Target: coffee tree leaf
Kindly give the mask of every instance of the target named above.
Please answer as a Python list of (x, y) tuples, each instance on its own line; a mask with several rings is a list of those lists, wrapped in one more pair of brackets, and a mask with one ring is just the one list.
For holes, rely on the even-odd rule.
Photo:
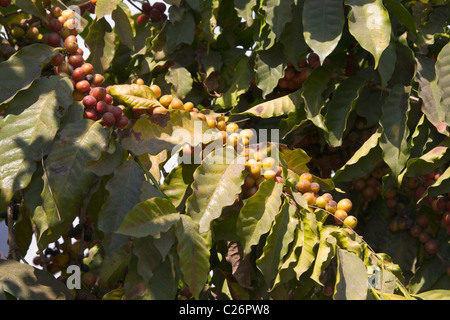
[(164, 178), (164, 182), (160, 187), (162, 191), (172, 202), (174, 206), (180, 210), (184, 204), (187, 198), (191, 193), (190, 185), (194, 180), (193, 176), (195, 171), (199, 165), (197, 164), (188, 164), (182, 163), (176, 167)]
[(416, 58), (418, 66), (418, 69), (415, 77), (419, 84), (419, 91), (420, 97), (423, 101), (423, 110), (427, 118), (436, 128), (441, 133), (445, 133), (447, 130), (446, 115), (450, 110), (446, 110), (445, 105), (441, 101), (441, 91), (439, 87), (436, 71), (437, 64), (431, 59), (424, 56), (417, 55)]
[(317, 5), (317, 2), (313, 0), (305, 0), (302, 19), (303, 23), (303, 32), (304, 38), (309, 47), (319, 56), (322, 65), (327, 56), (331, 54), (336, 47), (342, 35), (342, 31), (345, 23), (344, 8), (341, 0), (326, 0), (321, 5)]
[(342, 145), (344, 132), (347, 128), (347, 124), (350, 113), (354, 110), (356, 102), (359, 97), (359, 94), (365, 83), (365, 79), (361, 77), (355, 76), (347, 79), (340, 84), (334, 93), (333, 97), (327, 107), (327, 112), (324, 118), (327, 130), (325, 136), (329, 145), (337, 147)]
[(286, 24), (291, 21), (293, 17), (292, 14), (292, 6), (294, 2), (293, 0), (268, 0), (264, 2), (262, 8), (266, 14), (265, 18), (268, 25), (270, 25), (271, 29), (275, 34), (277, 39), (279, 38)]
[(262, 90), (263, 97), (267, 97), (274, 89), (278, 84), (279, 79), (283, 77), (284, 70), (286, 65), (286, 62), (280, 45), (273, 45), (270, 49), (263, 51), (258, 51), (255, 60), (255, 72), (256, 74), (255, 79), (257, 87)]
[(257, 0), (236, 0), (234, 1), (235, 9), (239, 17), (245, 20), (248, 27), (250, 27), (253, 23), (253, 8), (255, 8), (257, 4)]
[(380, 146), (383, 151), (383, 159), (390, 168), (394, 176), (397, 177), (403, 170), (409, 157), (409, 146), (407, 140), (409, 134), (409, 130), (406, 123), (407, 113), (409, 109), (409, 94), (408, 89), (401, 86), (394, 87), (382, 108), (384, 113), (380, 119), (380, 125), (383, 129), (379, 142)]
[(148, 236), (157, 237), (161, 232), (165, 232), (180, 219), (176, 209), (171, 202), (172, 201), (162, 198), (154, 197), (136, 205), (127, 213), (116, 232), (122, 234), (138, 238), (142, 238)]
[(382, 151), (379, 145), (379, 140), (381, 135), (381, 131), (377, 131), (367, 140), (364, 143), (346, 163), (340, 168), (336, 171), (335, 175), (331, 178), (334, 182), (347, 181), (352, 181), (360, 178), (364, 176), (372, 171), (376, 163), (382, 160)]
[(388, 12), (383, 5), (382, 0), (377, 0), (370, 2), (362, 0), (346, 0), (344, 4), (351, 7), (351, 13), (348, 19), (349, 31), (363, 48), (372, 54), (375, 60), (374, 69), (377, 69), (379, 60), (383, 52), (389, 45), (391, 34), (391, 25)]
[[(7, 103), (20, 91), (29, 88), (34, 81), (40, 77), (43, 66), (49, 62), (59, 51), (58, 48), (54, 48), (43, 44), (31, 44), (18, 51), (7, 60), (0, 63), (0, 104)], [(14, 69), (14, 73), (10, 71)]]
[(403, 5), (403, 4), (394, 0), (385, 0), (384, 3), (389, 12), (393, 14), (403, 25), (407, 27), (410, 32), (416, 35), (417, 35), (418, 29), (416, 22), (411, 14)]
[(156, 107), (160, 105), (153, 91), (146, 85), (131, 84), (129, 85), (114, 85), (110, 88), (109, 92), (119, 103), (123, 104), (127, 107), (135, 109), (148, 109)]
[(294, 269), (298, 280), (301, 276), (301, 275), (307, 271), (313, 264), (316, 258), (317, 254), (317, 247), (319, 243), (319, 233), (318, 226), (319, 224), (314, 213), (312, 213), (308, 210), (304, 210), (304, 214), (302, 215), (301, 219), (303, 234), (303, 244), (301, 252), (297, 263)]
[(44, 246), (59, 237), (61, 230), (66, 230), (78, 213), (78, 205), (83, 201), (83, 197), (87, 192), (97, 176), (86, 169), (87, 162), (100, 159), (103, 151), (107, 150), (109, 142), (111, 131), (102, 127), (100, 123), (84, 119), (68, 125), (59, 133), (44, 163), (44, 177), (45, 185), (42, 194), (42, 204), (34, 214), (33, 219), (39, 229), (39, 245)]
[[(116, 8), (112, 11), (111, 18), (114, 20), (116, 29), (122, 43), (126, 45), (130, 50), (134, 50), (134, 32), (132, 24), (133, 22), (129, 8), (122, 2), (119, 2)], [(99, 16), (96, 17), (99, 19)], [(111, 3), (110, 1), (107, 3)], [(97, 4), (96, 7), (97, 10)]]
[(236, 223), (236, 232), (244, 251), (244, 255), (246, 256), (250, 253), (252, 245), (257, 245), (262, 235), (269, 232), (276, 215), (279, 211), (281, 203), (282, 184), (276, 183), (272, 178), (261, 183), (257, 192), (245, 202), (241, 210)]
[[(285, 56), (287, 60), (295, 64), (300, 58), (304, 57), (307, 52), (309, 48), (305, 41), (303, 34), (303, 24), (302, 19), (297, 19), (295, 18), (286, 24), (279, 38), (280, 43), (283, 44), (283, 51)], [(303, 9), (303, 1), (297, 1), (297, 3), (294, 2), (292, 9), (292, 17), (301, 17)]]
[(110, 15), (118, 8), (121, 1), (119, 0), (115, 0), (111, 1), (107, 0), (99, 0), (96, 2), (95, 9), (95, 15), (97, 20), (101, 19), (105, 16)]
[(444, 194), (450, 192), (450, 167), (448, 167), (443, 173), (435, 182), (434, 184), (428, 187), (426, 192), (423, 196), (422, 198), (426, 196), (430, 196), (433, 197)]
[(446, 113), (446, 122), (450, 127), (450, 72), (449, 68), (450, 62), (450, 45), (448, 42), (441, 50), (437, 58), (436, 63), (436, 67), (437, 83), (440, 89), (441, 95), (441, 104), (444, 109), (441, 113)]
[(183, 280), (186, 284), (194, 297), (198, 298), (199, 295), (207, 281), (209, 272), (210, 262), (209, 264), (210, 253), (207, 241), (199, 232), (198, 228), (198, 224), (187, 215), (180, 215), (181, 218), (175, 226), (175, 233), (177, 240), (176, 250), (179, 258), (179, 267), (183, 277)]
[(421, 300), (450, 300), (450, 290), (438, 289), (434, 290), (431, 290), (414, 295), (412, 296)]
[(192, 89), (193, 80), (190, 72), (186, 68), (179, 66), (171, 66), (169, 70), (165, 77), (167, 82), (173, 84), (173, 90), (176, 96), (181, 99), (184, 99), (186, 96)]
[(115, 35), (114, 31), (109, 23), (104, 17), (93, 22), (89, 27), (89, 31), (84, 40), (87, 47), (90, 53), (86, 61), (90, 63), (94, 66), (94, 70), (98, 73), (104, 73), (111, 65), (115, 52)]
[(296, 112), (296, 106), (302, 103), (301, 90), (297, 90), (297, 91), (281, 97), (261, 103), (239, 114), (248, 114), (256, 116), (262, 118), (270, 118), (274, 117), (283, 116)]
[(366, 267), (361, 259), (357, 255), (339, 248), (337, 249), (338, 265), (335, 290), (333, 297), (334, 300), (366, 300), (368, 288), (368, 279)]
[(29, 184), (31, 176), (36, 168), (36, 163), (48, 154), (60, 125), (60, 119), (69, 106), (72, 99), (72, 86), (69, 80), (58, 76), (39, 79), (34, 82), (29, 89), (21, 92), (10, 102), (4, 118), (0, 120), (0, 151), (3, 155), (0, 159), (0, 184), (1, 192), (0, 197), (3, 203), (7, 204), (15, 192), (25, 188)]
[(323, 92), (328, 88), (329, 81), (333, 76), (333, 69), (335, 68), (330, 65), (326, 64), (315, 69), (308, 78), (303, 84), (302, 96), (304, 100), (307, 119), (311, 121), (317, 127), (325, 131), (327, 130), (324, 121), (323, 116), (321, 113), (322, 108), (325, 106), (325, 101), (323, 96)]
[(55, 278), (53, 274), (34, 267), (30, 265), (22, 263), (10, 259), (8, 260), (0, 260), (0, 286), (2, 290), (19, 300), (73, 300), (73, 295), (64, 283)]
[[(254, 77), (255, 72), (251, 66), (250, 62), (248, 57), (244, 56), (235, 65), (230, 72), (232, 72), (230, 79), (226, 84), (226, 89), (221, 96), (216, 99), (215, 103), (222, 109), (229, 109), (232, 107), (236, 106), (240, 99), (240, 96), (248, 90), (249, 84)], [(221, 79), (223, 76), (221, 74)]]
[(323, 272), (330, 264), (333, 257), (335, 257), (337, 248), (337, 242), (336, 238), (331, 235), (332, 230), (338, 228), (334, 226), (326, 227), (319, 227), (319, 245), (314, 263), (313, 272), (312, 270), (311, 278), (319, 284), (324, 285), (320, 279)]
[(264, 246), (262, 255), (256, 260), (256, 265), (263, 275), (267, 284), (271, 287), (280, 267), (284, 257), (288, 252), (289, 245), (294, 239), (294, 231), (298, 224), (298, 220), (296, 217), (296, 207), (290, 204), (286, 197), (278, 214), (276, 215), (274, 223), (267, 238)]
[(186, 206), (186, 212), (195, 221), (199, 224), (199, 232), (204, 233), (209, 231), (211, 222), (219, 217), (224, 207), (232, 205), (236, 200), (236, 196), (240, 194), (244, 179), (243, 171), (245, 170), (245, 165), (235, 160), (229, 161), (235, 157), (234, 150), (227, 148), (223, 154), (217, 151), (213, 154), (208, 155), (194, 173), (194, 180), (192, 184), (192, 195), (187, 199)]
[(47, 21), (47, 14), (42, 1), (36, 0), (16, 0), (14, 4), (24, 11), (32, 15), (40, 18), (44, 21)]
[(142, 170), (133, 159), (129, 159), (116, 169), (113, 176), (108, 182), (104, 188), (109, 191), (109, 195), (98, 216), (98, 228), (107, 234), (115, 232), (120, 228), (129, 212), (140, 202), (140, 193), (141, 187), (144, 182), (144, 174)]

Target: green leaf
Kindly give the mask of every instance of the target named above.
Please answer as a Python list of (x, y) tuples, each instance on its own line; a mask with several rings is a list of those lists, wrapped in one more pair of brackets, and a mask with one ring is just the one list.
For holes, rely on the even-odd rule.
[(122, 1), (120, 0), (98, 0), (95, 6), (95, 15), (97, 20), (101, 20), (104, 16), (111, 15), (116, 9)]
[[(83, 195), (87, 194), (96, 176), (87, 170), (86, 166), (89, 161), (98, 160), (107, 147), (110, 136), (110, 130), (103, 128), (101, 124), (87, 119), (83, 119), (68, 125), (59, 133), (44, 164), (45, 186), (42, 195), (43, 202), (41, 207), (38, 207), (33, 217), (39, 231), (39, 244), (43, 246), (49, 243), (45, 241), (56, 240), (59, 236), (72, 222), (78, 213), (78, 206), (83, 200)], [(60, 233), (56, 232), (57, 227)]]
[(184, 215), (180, 215), (181, 218), (175, 227), (175, 233), (178, 241), (176, 248), (179, 259), (179, 265), (184, 281), (195, 298), (198, 298), (199, 295), (207, 281), (210, 265), (209, 260), (210, 254), (207, 241), (200, 234), (198, 230), (198, 225), (188, 216)]
[(439, 195), (445, 194), (450, 192), (450, 167), (448, 167), (443, 173), (436, 181), (434, 184), (428, 187), (427, 192), (422, 196), (424, 197), (428, 195), (432, 197), (435, 197)]
[(395, 0), (385, 0), (384, 2), (386, 6), (390, 13), (391, 13), (404, 25), (409, 29), (409, 31), (416, 35), (417, 35), (417, 27), (416, 23), (413, 18), (409, 12), (403, 5), (403, 4)]
[(347, 122), (350, 116), (350, 114), (354, 109), (361, 90), (365, 84), (365, 79), (357, 76), (353, 76), (343, 81), (334, 92), (333, 97), (327, 107), (327, 112), (325, 116), (325, 125), (327, 129), (327, 132), (325, 136), (329, 145), (336, 147), (341, 146), (343, 141), (343, 135), (347, 128)]
[(244, 255), (247, 256), (250, 252), (252, 246), (258, 244), (260, 237), (270, 231), (270, 229), (281, 204), (281, 196), (283, 185), (275, 182), (272, 178), (261, 183), (257, 192), (245, 202), (241, 210), (236, 224), (237, 228), (237, 234), (243, 247)]
[(38, 0), (15, 0), (15, 5), (17, 6), (24, 11), (32, 15), (41, 18), (45, 23), (47, 20), (47, 14), (42, 1)]
[(294, 268), (295, 274), (296, 272), (297, 279), (312, 266), (317, 254), (316, 248), (319, 243), (319, 237), (318, 222), (315, 214), (307, 210), (304, 210), (305, 214), (302, 217), (303, 243), (302, 249), (296, 266)]
[(336, 47), (342, 35), (342, 31), (345, 23), (344, 10), (341, 0), (324, 0), (319, 6), (315, 0), (305, 0), (303, 11), (303, 34), (306, 42), (311, 49), (319, 56), (321, 64), (322, 64), (327, 56), (331, 54)]
[(0, 122), (0, 151), (2, 155), (0, 159), (0, 180), (1, 196), (3, 203), (7, 203), (16, 191), (23, 189), (27, 186), (36, 167), (36, 162), (40, 161), (42, 157), (48, 154), (59, 127), (61, 117), (72, 101), (72, 86), (69, 79), (56, 76), (36, 80), (29, 89), (18, 94), (9, 104), (6, 115)]
[(161, 117), (150, 117), (143, 116), (138, 119), (130, 129), (122, 138), (121, 145), (126, 149), (138, 156), (148, 153), (155, 156), (164, 150), (169, 150), (169, 158), (180, 150), (183, 145), (187, 143), (193, 146), (195, 146), (202, 142), (208, 142), (213, 138), (206, 132), (208, 128), (205, 122), (191, 116), (189, 112), (178, 110), (174, 110)]
[(227, 164), (226, 160), (235, 158), (234, 150), (226, 149), (225, 153), (221, 154), (217, 151), (213, 154), (208, 155), (194, 173), (194, 180), (192, 184), (193, 193), (188, 199), (186, 205), (186, 211), (199, 225), (199, 232), (204, 233), (209, 231), (211, 222), (219, 217), (224, 207), (232, 205), (236, 200), (236, 196), (241, 193), (241, 187), (244, 182), (244, 177), (243, 172), (245, 169), (245, 165), (236, 161)]
[(58, 49), (42, 44), (31, 44), (23, 48), (10, 57), (9, 59), (0, 63), (0, 104), (9, 102), (20, 91), (29, 88), (33, 81), (40, 77), (43, 66), (51, 60), (59, 51)]
[(253, 23), (253, 9), (257, 4), (257, 0), (234, 0), (235, 11), (236, 10), (239, 17), (245, 20), (248, 27), (250, 27)]
[(441, 101), (442, 106), (446, 109), (442, 111), (446, 113), (446, 122), (450, 127), (450, 45), (448, 42), (441, 50), (437, 58), (436, 63), (436, 74), (438, 78), (437, 82), (439, 86), (441, 93), (442, 100)]
[(274, 224), (267, 238), (264, 246), (262, 255), (256, 260), (256, 265), (263, 275), (268, 286), (271, 287), (274, 280), (283, 261), (284, 256), (288, 253), (289, 244), (294, 240), (294, 231), (298, 224), (298, 220), (296, 217), (296, 207), (290, 204), (286, 197), (283, 203), (280, 211), (275, 218)]
[(179, 66), (171, 66), (169, 70), (165, 77), (167, 82), (172, 84), (175, 95), (180, 99), (184, 99), (189, 93), (192, 89), (193, 80), (190, 72), (186, 68)]
[(440, 289), (442, 290), (437, 289), (439, 290), (431, 290), (427, 291), (414, 295), (414, 297), (416, 297), (422, 300), (450, 300), (450, 290), (446, 290)]
[(345, 250), (338, 248), (337, 251), (338, 263), (338, 267), (336, 279), (335, 292), (333, 296), (334, 300), (367, 300), (368, 283), (367, 270), (362, 260), (354, 254)]
[(378, 71), (381, 77), (382, 85), (383, 87), (387, 85), (393, 74), (395, 70), (397, 59), (396, 49), (396, 45), (395, 40), (391, 39), (389, 46), (385, 49), (380, 58), (378, 67)]
[(59, 280), (55, 278), (53, 274), (33, 267), (29, 265), (12, 260), (0, 260), (0, 288), (5, 292), (10, 294), (19, 300), (73, 300), (73, 296), (65, 284)]
[[(120, 38), (122, 43), (126, 45), (130, 50), (134, 50), (134, 36), (135, 34), (132, 26), (132, 22), (133, 22), (129, 8), (121, 1), (117, 6), (112, 13), (112, 18), (115, 23), (116, 30)], [(109, 0), (108, 3), (112, 3)], [(98, 3), (95, 7), (97, 8)], [(99, 16), (96, 17), (99, 19)]]
[(166, 36), (168, 49), (171, 50), (175, 49), (179, 45), (184, 44), (191, 45), (194, 40), (195, 34), (195, 21), (193, 16), (189, 10), (182, 9), (182, 16), (179, 20), (168, 23), (167, 28), (167, 32)]
[(140, 201), (140, 189), (144, 181), (144, 173), (133, 159), (128, 160), (115, 170), (114, 175), (107, 183), (105, 189), (109, 191), (109, 196), (107, 200), (99, 214), (98, 221), (98, 228), (105, 233), (109, 233), (116, 232), (124, 222), (124, 220), (127, 215)]
[(257, 105), (239, 114), (250, 114), (258, 117), (265, 118), (269, 118), (287, 115), (293, 112), (296, 112), (296, 106), (302, 103), (301, 90), (298, 90), (294, 92), (276, 99), (270, 100)]
[(383, 158), (392, 171), (392, 173), (395, 177), (399, 175), (404, 168), (409, 157), (409, 147), (406, 139), (410, 133), (406, 124), (407, 117), (407, 113), (409, 109), (409, 93), (405, 87), (401, 86), (395, 86), (392, 90), (383, 107), (383, 114), (380, 120), (380, 124), (383, 129), (380, 139), (380, 146), (383, 151)]
[[(283, 44), (283, 51), (285, 55), (287, 60), (295, 64), (299, 59), (307, 53), (309, 48), (305, 41), (303, 34), (303, 26), (302, 19), (295, 18), (286, 24), (282, 33), (279, 39), (280, 43)], [(292, 17), (301, 17), (303, 9), (303, 1), (298, 1), (292, 8)]]
[(168, 231), (170, 227), (179, 221), (180, 217), (176, 209), (169, 200), (162, 198), (155, 197), (136, 205), (126, 214), (119, 228), (116, 232), (122, 234), (138, 238), (148, 237), (146, 236), (158, 237), (160, 233)]
[(360, 178), (372, 172), (374, 167), (376, 163), (382, 160), (382, 151), (378, 144), (381, 133), (377, 131), (367, 140), (364, 143), (354, 154), (347, 162), (346, 164), (337, 170), (335, 174), (331, 179), (336, 182), (343, 181), (352, 181)]
[(102, 18), (92, 23), (89, 27), (89, 31), (85, 39), (86, 46), (89, 50), (90, 54), (86, 60), (88, 62), (92, 64), (96, 73), (104, 73), (111, 65), (114, 56), (115, 50), (115, 33), (106, 19)]
[(198, 166), (198, 164), (188, 164), (182, 163), (176, 167), (164, 178), (164, 182), (160, 187), (162, 191), (172, 202), (174, 206), (178, 208), (179, 211), (181, 211), (181, 206), (184, 206), (184, 202), (190, 194), (189, 187), (194, 180), (194, 173)]
[(224, 109), (229, 109), (237, 105), (240, 99), (240, 96), (248, 90), (249, 84), (254, 77), (254, 71), (251, 66), (249, 58), (245, 56), (240, 59), (235, 66), (232, 71), (232, 76), (230, 80), (226, 85), (227, 89), (222, 96), (216, 99), (215, 103)]
[(450, 112), (450, 108), (446, 108), (444, 104), (441, 101), (441, 91), (438, 83), (437, 72), (436, 68), (442, 69), (442, 64), (437, 65), (433, 60), (424, 56), (416, 55), (418, 67), (416, 78), (419, 84), (419, 93), (420, 97), (423, 101), (423, 110), (429, 122), (433, 124), (440, 133), (444, 133), (447, 131), (446, 114)]
[(312, 121), (315, 126), (325, 131), (326, 129), (321, 111), (325, 104), (325, 101), (323, 96), (323, 92), (327, 89), (329, 81), (333, 76), (333, 71), (334, 67), (326, 64), (315, 69), (308, 78), (303, 84), (302, 96), (304, 100), (307, 118), (308, 120)]
[(288, 168), (292, 170), (299, 175), (309, 170), (306, 164), (310, 162), (311, 158), (303, 149), (299, 148), (292, 149), (294, 150), (286, 149), (282, 150), (280, 157), (284, 162)]
[(284, 74), (284, 70), (286, 63), (284, 56), (282, 52), (282, 47), (279, 45), (273, 45), (270, 49), (263, 51), (258, 51), (255, 60), (256, 84), (258, 88), (262, 90), (263, 94), (263, 97), (265, 97), (271, 93), (278, 84), (279, 79), (283, 78)]
[(331, 259), (336, 255), (337, 245), (337, 239), (330, 234), (338, 227), (334, 226), (326, 226), (328, 227), (319, 228), (319, 239), (320, 239), (316, 257), (311, 278), (319, 284), (323, 285), (320, 279), (324, 271), (329, 265), (331, 263)]
[(292, 14), (292, 10), (293, 0), (265, 0), (262, 8), (266, 14), (265, 16), (267, 24), (270, 25), (271, 29), (275, 34), (278, 40), (286, 24), (291, 21), (293, 17)]
[(153, 91), (146, 85), (131, 84), (129, 85), (115, 85), (111, 86), (109, 92), (119, 103), (123, 104), (127, 107), (135, 109), (148, 109), (156, 107), (160, 105)]
[(391, 25), (388, 11), (385, 9), (381, 0), (376, 0), (369, 2), (362, 0), (346, 0), (344, 4), (351, 6), (351, 14), (348, 20), (349, 31), (363, 48), (372, 54), (375, 60), (374, 68), (376, 69), (380, 58), (383, 52), (389, 45), (391, 34)]

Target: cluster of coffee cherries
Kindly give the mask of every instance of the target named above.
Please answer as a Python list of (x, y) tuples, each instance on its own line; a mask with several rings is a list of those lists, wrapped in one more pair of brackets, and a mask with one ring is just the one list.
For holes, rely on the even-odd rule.
[[(68, 242), (61, 243), (57, 240), (53, 245), (48, 247), (44, 250), (42, 255), (38, 255), (34, 257), (32, 261), (34, 265), (43, 267), (49, 272), (53, 274), (66, 270), (69, 265), (76, 264), (79, 260), (80, 242), (78, 241), (72, 243)], [(82, 269), (86, 268), (85, 264)]]
[[(285, 69), (283, 78), (279, 79), (278, 85), (282, 89), (286, 89), (290, 91), (294, 91), (300, 88), (302, 85), (308, 78), (314, 69), (321, 65), (320, 64), (319, 56), (316, 53), (312, 52), (307, 55), (306, 58), (299, 59), (296, 67), (293, 63), (289, 62), (286, 69)], [(329, 63), (329, 60), (325, 60), (325, 63)]]
[(142, 5), (142, 11), (143, 13), (137, 17), (137, 23), (141, 24), (147, 22), (149, 19), (153, 22), (159, 22), (167, 20), (167, 16), (165, 13), (167, 7), (166, 6), (163, 2), (155, 2), (153, 5), (148, 2), (144, 2)]
[(324, 210), (331, 214), (336, 225), (347, 227), (353, 229), (357, 226), (358, 221), (356, 217), (350, 214), (353, 205), (350, 199), (346, 198), (341, 199), (338, 201), (334, 200), (332, 195), (327, 192), (320, 195), (320, 187), (319, 183), (315, 182), (312, 174), (306, 172), (300, 175), (299, 180), (295, 185), (295, 191), (299, 192), (301, 196), (305, 199), (311, 212), (315, 212), (317, 210)]

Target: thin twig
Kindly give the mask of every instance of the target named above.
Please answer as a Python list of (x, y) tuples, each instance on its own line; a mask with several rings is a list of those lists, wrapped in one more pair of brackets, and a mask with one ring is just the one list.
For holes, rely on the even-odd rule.
[(21, 254), (16, 242), (14, 230), (14, 204), (12, 199), (8, 204), (7, 209), (7, 215), (8, 239), (9, 247), (7, 259), (12, 259), (18, 261), (21, 259)]

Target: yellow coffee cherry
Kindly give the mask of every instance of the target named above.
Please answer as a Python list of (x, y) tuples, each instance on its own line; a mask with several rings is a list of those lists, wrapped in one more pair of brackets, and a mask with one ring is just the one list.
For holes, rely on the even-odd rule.
[(353, 229), (357, 226), (358, 221), (357, 218), (351, 215), (349, 215), (349, 217), (348, 215), (346, 219), (345, 217), (344, 224), (348, 227), (349, 227)]
[(272, 170), (276, 167), (277, 163), (277, 162), (274, 158), (270, 157), (267, 157), (262, 160), (262, 165), (264, 169), (272, 169)]
[(170, 105), (172, 101), (173, 97), (170, 95), (166, 95), (162, 96), (159, 100), (160, 104), (165, 107), (168, 108)]
[(308, 207), (309, 206), (314, 206), (316, 202), (316, 199), (313, 193), (309, 192), (307, 192), (305, 193), (301, 196), (307, 200)]
[(319, 208), (323, 208), (323, 210), (326, 206), (328, 202), (323, 196), (319, 196), (316, 200), (316, 204)]
[(159, 99), (160, 98), (162, 93), (161, 88), (157, 85), (154, 84), (150, 86), (150, 88), (153, 92), (155, 95), (156, 99)]
[(184, 110), (184, 105), (182, 101), (178, 98), (173, 98), (170, 105), (173, 108), (171, 109), (180, 110)]
[(342, 225), (344, 220), (348, 217), (348, 215), (346, 211), (337, 209), (334, 214), (335, 218), (335, 221), (337, 225)]
[(348, 199), (347, 198), (340, 200), (337, 204), (337, 208), (338, 210), (342, 210), (348, 213), (352, 208), (352, 202)]
[(334, 214), (336, 212), (337, 208), (337, 203), (333, 200), (332, 200), (328, 202), (325, 207), (325, 210), (329, 212)]
[(276, 176), (276, 172), (270, 169), (266, 169), (268, 170), (264, 170), (264, 177), (267, 179), (274, 179)]
[(189, 112), (194, 111), (195, 108), (193, 103), (191, 102), (186, 102), (184, 105), (184, 110)]
[(232, 123), (227, 124), (226, 129), (226, 130), (228, 133), (232, 133), (236, 132), (239, 128), (239, 126), (235, 123), (232, 122)]
[(302, 193), (309, 192), (311, 192), (311, 182), (310, 184), (309, 180), (299, 180), (296, 186), (298, 191)]
[(308, 173), (304, 173), (300, 176), (299, 180), (305, 180), (310, 182), (311, 183), (313, 182), (313, 178), (312, 174)]
[(214, 129), (212, 128), (216, 128), (216, 121), (214, 117), (208, 116), (206, 118), (206, 122), (209, 128)]
[(261, 166), (258, 164), (251, 164), (249, 170), (251, 175), (256, 179), (259, 179), (257, 178), (261, 177)]
[(231, 133), (228, 138), (229, 141), (232, 146), (235, 147), (241, 142), (241, 136), (239, 134), (235, 133)]
[(317, 194), (320, 190), (320, 185), (318, 183), (314, 182), (312, 182), (310, 186), (312, 192)]
[(219, 121), (217, 121), (217, 125), (216, 126), (218, 130), (222, 131), (226, 131), (226, 129), (227, 125), (226, 125), (225, 121), (221, 120)]

